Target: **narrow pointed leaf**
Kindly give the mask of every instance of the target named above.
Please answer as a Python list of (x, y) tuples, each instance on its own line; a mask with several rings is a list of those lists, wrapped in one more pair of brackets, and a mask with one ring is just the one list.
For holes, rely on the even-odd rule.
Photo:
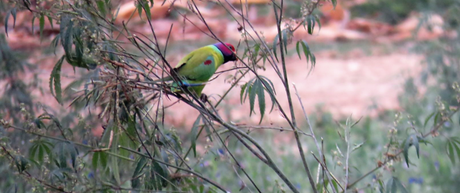
[(99, 10), (100, 11), (102, 16), (106, 16), (107, 12), (106, 14), (105, 3), (103, 0), (99, 0), (95, 3), (97, 3), (97, 6)]
[(201, 116), (199, 115), (193, 125), (190, 133), (191, 147), (193, 151), (194, 155), (195, 158), (196, 156), (196, 141), (198, 137), (197, 135), (198, 131), (199, 124), (201, 120)]
[(265, 87), (270, 97), (272, 103), (270, 111), (271, 113), (273, 109), (275, 104), (275, 99), (274, 95), (276, 95), (276, 94), (273, 84), (270, 80), (265, 77), (261, 76), (261, 81), (262, 81), (264, 85), (269, 85)]
[(32, 22), (31, 29), (32, 34), (34, 34), (34, 22), (36, 17), (35, 16), (32, 18)]
[(300, 46), (300, 42), (302, 41), (297, 41), (296, 46), (296, 51), (299, 57), (299, 59), (301, 59), (300, 48), (299, 50)]
[(452, 143), (456, 152), (457, 156), (457, 159), (460, 160), (460, 149), (457, 143)]
[(246, 91), (248, 84), (249, 83), (245, 83), (241, 88), (240, 95), (240, 101), (242, 105), (245, 100), (245, 96), (242, 95), (246, 94), (244, 93), (248, 91)]
[(256, 90), (258, 96), (259, 110), (261, 118), (260, 117), (259, 125), (262, 121), (264, 116), (265, 110), (265, 101), (264, 88), (260, 81), (257, 81), (259, 85), (258, 88), (257, 92)]
[(313, 33), (313, 31), (315, 26), (316, 18), (315, 20), (314, 16), (311, 15), (307, 17), (307, 24), (308, 28), (308, 32), (311, 36)]
[(54, 28), (53, 24), (53, 20), (52, 17), (48, 16), (47, 17), (49, 22), (51, 26), (51, 28)]
[(4, 23), (6, 24), (4, 24), (6, 36), (8, 37), (8, 24), (9, 16), (12, 15), (13, 17), (13, 28), (15, 28), (16, 16), (16, 7), (12, 8), (5, 16), (5, 21)]
[(287, 47), (288, 41), (287, 43), (288, 39), (287, 31), (285, 31), (289, 29), (284, 29), (282, 32), (283, 42), (283, 48), (281, 49), (283, 52), (283, 49), (286, 55), (287, 53)]
[(273, 49), (273, 53), (278, 63), (279, 61), (277, 55), (277, 46), (279, 38), (279, 34), (278, 33), (274, 39), (272, 47)]
[(426, 119), (425, 117), (424, 126), (425, 128), (428, 122), (435, 114), (435, 112), (431, 113)]
[(256, 92), (258, 88), (259, 84), (257, 84), (258, 80), (255, 80), (253, 85), (250, 88), (249, 98), (250, 106), (250, 116), (251, 116), (253, 111), (254, 111), (255, 100)]
[(408, 150), (410, 146), (410, 137), (406, 139), (404, 146), (403, 153), (406, 163), (406, 164), (409, 168), (409, 163)]
[(395, 177), (392, 177), (387, 181), (386, 190), (385, 192), (388, 193), (396, 193), (397, 191), (397, 185), (394, 181)]
[(145, 167), (147, 163), (147, 159), (143, 156), (140, 156), (140, 158), (137, 163), (136, 166), (136, 167), (133, 173), (133, 178), (137, 177), (142, 174), (142, 171), (144, 167)]
[(408, 193), (408, 192), (404, 186), (398, 178), (394, 177), (393, 183), (396, 184), (397, 188), (399, 191), (399, 192), (404, 193)]
[(448, 141), (446, 145), (446, 152), (452, 163), (455, 164), (455, 156), (453, 148), (453, 144), (452, 146), (451, 141)]
[(44, 39), (43, 38), (43, 33), (45, 21), (45, 17), (46, 16), (42, 15), (41, 16), (39, 19), (40, 33), (40, 40)]
[(55, 65), (51, 73), (50, 82), (50, 89), (51, 93), (62, 106), (62, 94), (61, 81), (60, 77), (61, 69), (64, 58), (64, 55)]

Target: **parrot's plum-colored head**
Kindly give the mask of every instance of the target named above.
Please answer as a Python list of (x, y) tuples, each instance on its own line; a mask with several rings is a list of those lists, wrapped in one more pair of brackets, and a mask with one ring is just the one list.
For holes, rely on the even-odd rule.
[(235, 53), (235, 49), (233, 45), (229, 43), (227, 43), (223, 44), (219, 42), (215, 44), (214, 44), (222, 53), (224, 57), (224, 63), (225, 63), (229, 61), (236, 61), (237, 59)]

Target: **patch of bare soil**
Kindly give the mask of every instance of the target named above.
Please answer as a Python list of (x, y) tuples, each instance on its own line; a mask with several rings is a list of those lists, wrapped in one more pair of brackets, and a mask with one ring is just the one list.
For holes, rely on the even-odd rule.
[[(364, 116), (374, 116), (380, 111), (386, 109), (399, 109), (397, 97), (402, 91), (404, 80), (410, 76), (416, 75), (420, 70), (420, 56), (401, 51), (392, 53), (380, 55), (368, 55), (357, 54), (343, 58), (335, 58), (318, 54), (317, 59), (317, 64), (313, 71), (308, 75), (306, 60), (299, 60), (297, 56), (290, 57), (287, 61), (289, 78), (295, 112), (298, 118), (303, 118), (302, 108), (295, 94), (293, 84), (295, 84), (308, 114), (314, 111), (318, 104), (322, 104), (324, 110), (332, 113), (336, 118), (351, 115), (355, 117)], [(258, 123), (260, 116), (256, 114), (249, 118), (249, 103), (240, 104), (240, 88), (236, 88), (228, 95), (224, 103), (218, 108), (221, 113), (226, 113), (229, 119), (237, 122), (254, 124)], [(190, 127), (195, 119), (198, 112), (188, 107), (184, 104), (179, 103), (168, 109), (167, 121), (178, 127)], [(273, 81), (277, 94), (277, 98), (288, 113), (288, 103), (283, 85), (275, 73), (270, 70), (260, 73)], [(204, 93), (211, 95), (221, 95), (230, 87), (230, 83), (225, 83), (225, 75), (221, 75), (206, 86)], [(270, 113), (265, 115), (265, 123), (281, 124), (285, 122), (277, 108)], [(267, 95), (267, 103), (270, 103)], [(256, 105), (256, 112), (259, 112)]]

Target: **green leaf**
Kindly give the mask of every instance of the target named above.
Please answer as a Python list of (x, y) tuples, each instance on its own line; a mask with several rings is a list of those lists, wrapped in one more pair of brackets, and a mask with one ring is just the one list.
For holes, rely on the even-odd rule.
[(61, 30), (60, 28), (61, 34), (61, 44), (63, 47), (67, 60), (70, 60), (71, 55), (72, 51), (73, 37), (72, 38), (73, 30), (73, 22), (69, 16), (61, 16)]
[(456, 137), (452, 137), (448, 139), (454, 141), (455, 141), (455, 142), (460, 144), (460, 138)]
[(412, 135), (411, 135), (405, 140), (403, 152), (404, 157), (406, 161), (407, 166), (409, 167), (409, 162), (408, 151), (411, 145), (415, 146), (418, 159), (419, 157), (419, 146), (418, 137), (414, 134)]
[(355, 144), (355, 145), (352, 150), (352, 152), (360, 148), (361, 147), (363, 147), (361, 146), (365, 143), (363, 142), (359, 144)]
[(282, 37), (283, 43), (283, 48), (281, 49), (282, 51), (284, 47), (284, 51), (287, 55), (287, 46), (288, 42), (287, 43), (288, 39), (287, 30), (289, 29), (285, 28), (287, 29), (282, 30), (282, 35), (283, 39)]
[(132, 177), (135, 178), (139, 177), (142, 173), (142, 172), (146, 165), (148, 160), (147, 159), (146, 157), (142, 156), (141, 156), (136, 165), (136, 168), (135, 169)]
[(256, 92), (260, 84), (257, 83), (259, 82), (256, 78), (253, 85), (251, 85), (250, 90), (249, 96), (250, 108), (250, 115), (251, 117), (253, 110), (254, 112), (255, 101), (256, 93), (258, 92)]
[(56, 49), (58, 45), (60, 38), (60, 34), (56, 35), (56, 37), (52, 40), (51, 44), (53, 47), (53, 52), (56, 56)]
[(446, 144), (446, 152), (452, 163), (455, 164), (455, 154), (452, 143), (449, 139)]
[(242, 104), (245, 101), (247, 96), (249, 96), (250, 110), (250, 117), (254, 111), (255, 101), (256, 96), (257, 96), (259, 107), (259, 111), (261, 115), (261, 118), (259, 124), (260, 124), (263, 119), (265, 112), (266, 108), (265, 95), (265, 91), (269, 92), (269, 95), (272, 101), (272, 106), (270, 111), (272, 111), (274, 107), (275, 96), (275, 92), (273, 83), (267, 78), (263, 76), (259, 76), (259, 79), (256, 77), (251, 80), (242, 86), (240, 93), (240, 100)]
[(420, 159), (419, 154), (419, 146), (418, 137), (414, 135), (412, 136), (413, 142), (412, 144), (415, 146), (416, 150), (417, 158)]
[(64, 55), (55, 65), (51, 73), (50, 79), (50, 83), (49, 83), (51, 94), (55, 97), (58, 102), (58, 103), (62, 105), (62, 94), (61, 81), (60, 77), (61, 69), (64, 58)]
[(39, 146), (38, 144), (34, 143), (33, 144), (29, 150), (29, 157), (32, 159), (34, 159), (36, 153), (37, 153)]
[(29, 163), (29, 162), (25, 157), (21, 156), (19, 156), (19, 155), (15, 157), (15, 164), (19, 172), (22, 173), (26, 168)]
[[(151, 12), (150, 8), (147, 3), (144, 3), (144, 7), (143, 5), (145, 11), (148, 18), (151, 18)], [(153, 7), (153, 2), (152, 5)]]
[(310, 15), (306, 17), (308, 30), (308, 32), (311, 36), (313, 34), (314, 26), (315, 28), (316, 18), (315, 20), (314, 16)]
[(151, 18), (151, 14), (150, 7), (149, 7), (147, 2), (143, 0), (142, 1), (138, 1), (138, 8), (139, 16), (141, 19), (142, 10), (144, 10), (146, 14), (148, 20), (149, 19)]
[(158, 182), (160, 183), (158, 187), (160, 189), (162, 185), (162, 187), (166, 187), (167, 183), (167, 179), (169, 178), (169, 175), (168, 171), (164, 165), (157, 162), (153, 162), (154, 168), (156, 174), (159, 175), (159, 179)]
[(335, 10), (337, 4), (337, 0), (331, 0), (332, 3)]
[(384, 184), (382, 180), (380, 179), (378, 179), (379, 187), (379, 191), (382, 193), (384, 192)]
[(16, 7), (12, 8), (5, 16), (5, 21), (4, 23), (6, 24), (4, 24), (6, 36), (8, 37), (8, 24), (9, 16), (12, 15), (13, 17), (13, 28), (15, 28), (16, 16)]
[(398, 184), (394, 183), (394, 178), (396, 177), (391, 177), (387, 182), (386, 187), (386, 191), (384, 192), (389, 193), (396, 193), (397, 189), (397, 185)]
[(254, 48), (254, 52), (252, 56), (252, 60), (255, 61), (256, 61), (260, 48), (260, 44), (255, 44)]
[(43, 38), (43, 33), (45, 21), (45, 16), (42, 14), (39, 19), (40, 33), (40, 40), (44, 39)]
[[(128, 120), (128, 127), (126, 129), (126, 133), (130, 138), (134, 138), (137, 137), (136, 124), (136, 123), (132, 116), (130, 116)], [(132, 147), (131, 145), (130, 147)]]
[(274, 86), (274, 84), (267, 78), (263, 76), (260, 76), (260, 80), (265, 86), (265, 88), (269, 94), (272, 104), (270, 111), (271, 113), (274, 108), (276, 97), (275, 99), (276, 92)]
[(40, 118), (35, 118), (37, 119), (33, 119), (35, 120), (33, 121), (37, 127), (37, 128), (41, 129), (46, 127), (44, 123), (42, 122)]
[(333, 185), (335, 190), (339, 190), (337, 181), (333, 180), (332, 181), (332, 185)]
[(94, 171), (95, 170), (97, 170), (100, 165), (104, 171), (107, 168), (108, 164), (108, 154), (105, 152), (101, 151), (99, 152), (95, 152), (93, 155), (92, 163)]
[(31, 159), (37, 158), (36, 159), (39, 163), (43, 163), (45, 154), (51, 156), (51, 147), (53, 147), (54, 146), (50, 143), (46, 141), (42, 140), (36, 140), (38, 141), (34, 141), (29, 151), (29, 155)]
[(149, 172), (149, 174), (145, 179), (145, 188), (151, 190), (160, 190), (167, 185), (167, 180), (169, 175), (167, 169), (161, 164), (155, 161), (152, 161)]
[(410, 146), (410, 143), (407, 138), (404, 144), (403, 154), (407, 165), (409, 168), (409, 163), (408, 150)]
[(143, 172), (142, 172), (145, 167), (147, 163), (147, 159), (143, 156), (141, 156), (137, 163), (136, 167), (132, 176), (131, 185), (132, 188), (139, 189), (141, 184), (140, 183), (140, 178), (143, 174)]
[(419, 136), (417, 136), (418, 142), (420, 143), (424, 143), (425, 145), (429, 144), (433, 146), (433, 144), (426, 139), (423, 138)]
[(458, 145), (456, 144), (458, 143), (452, 142), (452, 144), (455, 150), (458, 157), (458, 160), (460, 160), (460, 149)]
[(264, 88), (260, 81), (257, 81), (260, 86), (258, 86), (258, 90), (256, 91), (258, 96), (259, 110), (261, 117), (259, 123), (260, 125), (262, 121), (264, 116), (265, 110), (265, 101)]
[(197, 136), (199, 124), (201, 120), (201, 115), (199, 115), (196, 120), (193, 124), (190, 134), (191, 140), (190, 138), (191, 142), (191, 147), (193, 151), (194, 155), (195, 158), (196, 156), (196, 141), (199, 136)]
[(74, 143), (70, 142), (68, 142), (67, 145), (67, 151), (68, 151), (70, 155), (73, 168), (77, 169), (76, 168), (76, 160), (77, 162), (78, 149), (76, 147)]
[(408, 192), (399, 179), (393, 176), (391, 177), (387, 183), (386, 192), (389, 193), (396, 193), (398, 189), (402, 193), (408, 193)]
[(302, 41), (297, 41), (296, 46), (296, 51), (299, 57), (299, 59), (301, 59), (300, 48), (300, 42)]
[(277, 46), (279, 38), (279, 34), (278, 33), (274, 39), (272, 47), (274, 56), (276, 57), (274, 58), (278, 61), (276, 62), (279, 62), (277, 55)]
[(425, 118), (424, 125), (425, 128), (427, 124), (430, 119), (434, 116), (436, 112), (432, 112), (429, 116)]
[(98, 0), (96, 3), (98, 8), (101, 13), (102, 16), (106, 16), (107, 14), (105, 7), (105, 2), (102, 0)]
[(85, 63), (83, 61), (83, 51), (84, 47), (83, 42), (81, 38), (81, 31), (79, 30), (75, 30), (74, 39), (75, 51), (75, 55), (73, 52), (71, 56), (72, 60), (68, 61), (72, 66), (79, 67), (87, 67)]
[(308, 45), (303, 39), (301, 42), (301, 43), (305, 57), (306, 57), (307, 61), (307, 63), (310, 58), (310, 62), (314, 68), (314, 65), (315, 67), (316, 61), (315, 56), (312, 54)]
[(318, 15), (314, 15), (315, 20), (318, 25), (318, 33), (321, 29), (321, 25), (320, 18), (319, 19)]
[(49, 22), (51, 26), (51, 28), (55, 28), (53, 26), (53, 19), (49, 16), (47, 16)]
[(434, 122), (434, 126), (436, 126), (437, 125), (440, 120), (441, 122), (441, 113), (439, 112), (437, 112), (436, 116), (435, 114)]
[(241, 87), (240, 96), (240, 101), (242, 105), (245, 100), (245, 96), (247, 95), (244, 95), (248, 85), (248, 83), (246, 83)]
[(34, 22), (36, 17), (34, 16), (32, 19), (31, 32), (33, 35), (34, 33)]
[(70, 160), (73, 168), (76, 169), (76, 159), (78, 152), (78, 150), (73, 143), (69, 142), (62, 142), (55, 146), (53, 151), (56, 156), (54, 161), (55, 161), (56, 166), (57, 166), (62, 169), (67, 168), (68, 168), (67, 161), (67, 160), (70, 156)]

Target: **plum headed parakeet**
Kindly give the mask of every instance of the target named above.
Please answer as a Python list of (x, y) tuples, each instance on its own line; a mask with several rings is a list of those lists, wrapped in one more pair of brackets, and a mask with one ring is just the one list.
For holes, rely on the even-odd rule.
[[(171, 91), (176, 92), (180, 92), (182, 91), (179, 87), (185, 88), (196, 95), (197, 97), (201, 97), (201, 93), (204, 88), (206, 84), (220, 66), (225, 63), (229, 61), (236, 61), (235, 49), (233, 45), (229, 43), (224, 44), (219, 42), (212, 45), (205, 46), (197, 49), (193, 51), (181, 59), (177, 65), (172, 69), (171, 74), (172, 76), (177, 75), (181, 82), (175, 82), (171, 84)], [(162, 81), (170, 81), (174, 79), (171, 77), (167, 77), (162, 79)]]

